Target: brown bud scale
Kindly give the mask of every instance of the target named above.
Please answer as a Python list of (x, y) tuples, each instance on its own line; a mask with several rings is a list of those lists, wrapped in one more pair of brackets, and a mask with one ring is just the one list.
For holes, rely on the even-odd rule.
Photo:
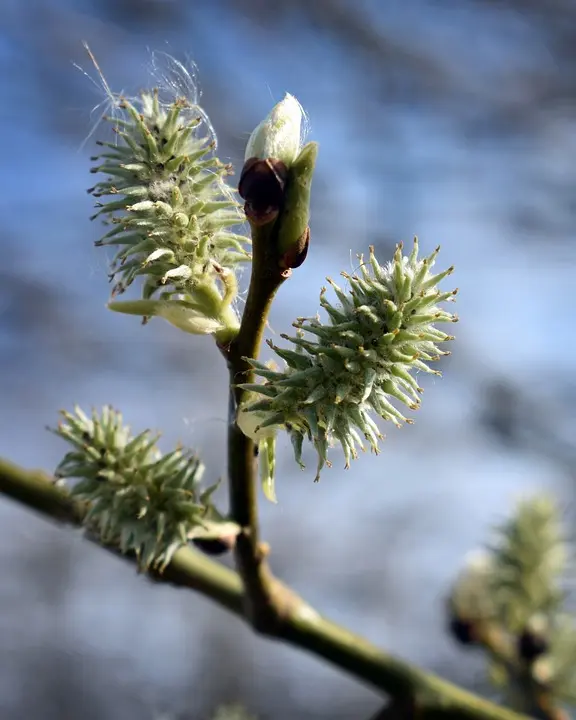
[(245, 214), (254, 225), (264, 225), (275, 219), (278, 215), (283, 203), (285, 187), (288, 174), (288, 169), (282, 161), (272, 158), (263, 160), (256, 158), (249, 158), (245, 163), (241, 174), (238, 189), (240, 195), (245, 201)]

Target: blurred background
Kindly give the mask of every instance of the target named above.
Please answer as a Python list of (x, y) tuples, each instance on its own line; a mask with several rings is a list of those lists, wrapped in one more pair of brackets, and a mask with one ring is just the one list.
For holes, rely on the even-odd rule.
[[(85, 141), (102, 112), (103, 93), (73, 63), (95, 76), (81, 44), (87, 40), (112, 88), (132, 92), (147, 86), (151, 50), (162, 50), (197, 63), (205, 107), (219, 135), (221, 157), (240, 168), (248, 134), (286, 90), (296, 95), (310, 115), (310, 137), (321, 144), (313, 195), (312, 246), (307, 261), (281, 289), (271, 320), (270, 336), (286, 332), (295, 316), (315, 314), (323, 278), (354, 267), (356, 253), (375, 243), (380, 258), (389, 258), (397, 241), (419, 236), (424, 252), (442, 244), (438, 266), (457, 265), (452, 281), (459, 286), (457, 339), (441, 380), (423, 378), (426, 393), (415, 427), (390, 430), (381, 457), (363, 456), (346, 472), (340, 456), (314, 485), (314, 460), (304, 473), (294, 464), (288, 442), (281, 443), (277, 506), (263, 505), (263, 533), (273, 546), (272, 567), (320, 610), (389, 650), (470, 688), (488, 693), (481, 659), (459, 650), (445, 633), (444, 600), (466, 554), (488, 540), (491, 526), (505, 517), (521, 494), (549, 488), (569, 511), (576, 490), (574, 297), (576, 194), (576, 3), (572, 0), (414, 0), (402, 3), (367, 0), (3, 0), (0, 6), (0, 245), (0, 454), (26, 466), (53, 470), (66, 448), (46, 430), (62, 407), (116, 404), (135, 429), (163, 428), (165, 450), (179, 439), (201, 451), (210, 482), (224, 473), (226, 371), (212, 342), (184, 335), (158, 319), (142, 328), (136, 318), (106, 313), (108, 254), (92, 246), (101, 229), (91, 222), (89, 159), (100, 131)], [(123, 563), (83, 541), (78, 533), (55, 527), (0, 498), (0, 717), (4, 720), (187, 720), (208, 718), (219, 703), (240, 701), (261, 719), (367, 718), (381, 702), (372, 691), (303, 653), (256, 638), (240, 622), (195, 594), (149, 584)]]

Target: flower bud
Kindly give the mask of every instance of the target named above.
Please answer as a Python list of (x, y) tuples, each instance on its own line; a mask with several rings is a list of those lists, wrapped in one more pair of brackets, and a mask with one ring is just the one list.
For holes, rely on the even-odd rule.
[(283, 100), (276, 105), (269, 114), (255, 129), (252, 133), (247, 144), (245, 155), (245, 161), (254, 158), (265, 160), (271, 158), (282, 161), (288, 169), (299, 153), (301, 144), (302, 121), (304, 116), (304, 112), (300, 104), (293, 95), (286, 94)]
[(252, 224), (258, 226), (268, 224), (277, 218), (284, 201), (284, 192), (290, 168), (298, 156), (301, 148), (303, 109), (293, 96), (286, 94), (285, 98), (273, 108), (269, 114), (254, 130), (247, 144), (245, 156), (245, 162), (240, 178), (238, 190), (240, 195), (245, 201), (245, 213)]

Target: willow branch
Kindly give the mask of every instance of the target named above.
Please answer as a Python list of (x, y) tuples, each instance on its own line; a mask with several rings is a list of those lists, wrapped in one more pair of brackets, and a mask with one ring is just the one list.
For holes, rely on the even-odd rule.
[[(269, 630), (268, 634), (322, 658), (369, 685), (394, 697), (412, 697), (421, 699), (419, 718), (455, 718), (475, 720), (527, 720), (526, 717), (502, 708), (387, 654), (365, 640), (324, 618), (297, 597), (292, 595), (293, 601), (274, 634)], [(238, 574), (188, 547), (177, 550), (163, 574), (151, 572), (148, 576), (153, 580), (195, 590), (236, 615), (250, 621), (245, 614), (245, 599), (241, 580)], [(24, 469), (8, 461), (0, 459), (0, 492), (52, 520), (77, 526), (81, 526), (86, 507), (70, 498), (67, 490), (41, 471)], [(282, 588), (281, 597), (290, 597), (292, 593), (286, 588)], [(272, 596), (277, 597), (274, 582), (272, 582)], [(104, 547), (108, 551), (118, 554), (116, 548)], [(122, 556), (136, 564), (133, 556)]]

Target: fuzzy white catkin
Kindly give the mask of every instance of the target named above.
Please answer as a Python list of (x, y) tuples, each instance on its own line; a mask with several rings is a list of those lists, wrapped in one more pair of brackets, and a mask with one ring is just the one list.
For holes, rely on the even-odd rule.
[(186, 332), (209, 334), (236, 330), (239, 322), (232, 305), (236, 292), (235, 274), (239, 264), (250, 260), (249, 239), (230, 229), (243, 223), (244, 218), (240, 205), (226, 180), (231, 170), (214, 156), (213, 130), (203, 134), (200, 129), (207, 120), (201, 108), (181, 97), (168, 104), (161, 102), (157, 92), (143, 92), (139, 98), (119, 101), (113, 122), (117, 129), (116, 143), (99, 143), (104, 148), (92, 172), (105, 176), (90, 190), (96, 198), (108, 197), (107, 201), (98, 200), (96, 217), (102, 218), (111, 228), (96, 245), (118, 247), (111, 266), (111, 276), (117, 280), (112, 295), (120, 295), (139, 277), (143, 278), (142, 301), (114, 302), (108, 306), (113, 310), (145, 317), (160, 316)]

